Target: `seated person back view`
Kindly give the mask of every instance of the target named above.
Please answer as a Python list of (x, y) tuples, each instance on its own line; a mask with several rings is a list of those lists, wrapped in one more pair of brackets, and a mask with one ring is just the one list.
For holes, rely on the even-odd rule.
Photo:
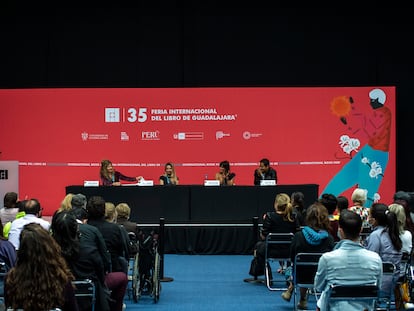
[(125, 228), (127, 232), (132, 232), (136, 234), (137, 232), (137, 224), (136, 222), (132, 222), (129, 220), (130, 216), (131, 210), (128, 204), (126, 203), (120, 203), (116, 205), (117, 217), (116, 224), (121, 225)]
[(3, 224), (7, 224), (6, 223), (14, 220), (17, 212), (18, 212), (17, 201), (18, 203), (18, 194), (15, 192), (7, 192), (4, 196), (4, 201), (3, 199), (4, 207), (0, 209), (0, 219), (2, 223)]
[[(259, 276), (264, 274), (265, 264), (266, 241), (265, 243), (266, 236), (270, 233), (290, 233), (294, 234), (299, 228), (299, 224), (293, 213), (293, 209), (291, 204), (289, 195), (285, 193), (280, 193), (276, 195), (274, 206), (274, 211), (265, 213), (263, 216), (263, 223), (260, 235), (260, 239), (256, 244), (254, 248), (254, 257), (257, 257), (258, 265), (257, 271), (253, 271), (250, 269), (250, 274), (255, 277)], [(269, 257), (280, 257), (289, 258), (289, 247), (283, 248), (283, 250), (280, 246), (277, 248), (273, 248), (269, 250)]]
[(24, 226), (29, 223), (37, 223), (41, 225), (44, 229), (48, 231), (50, 227), (50, 223), (42, 218), (42, 209), (40, 203), (37, 199), (32, 199), (28, 199), (24, 207), (25, 215), (22, 217), (14, 220), (11, 224), (10, 230), (8, 238), (10, 242), (14, 245), (16, 249), (19, 249), (19, 243), (20, 233)]
[(61, 254), (59, 246), (47, 231), (40, 225), (36, 223), (28, 223), (22, 229), (20, 239), (21, 244), (18, 253), (18, 258), (15, 266), (7, 274), (5, 280), (5, 305), (14, 310), (50, 310), (55, 308), (59, 308), (66, 311), (79, 311), (72, 284), (74, 278), (65, 261)]
[[(52, 234), (54, 238), (61, 247), (62, 253), (72, 272), (77, 280), (89, 279), (93, 281), (96, 287), (96, 294), (95, 310), (105, 311), (114, 310), (122, 310), (123, 300), (125, 293), (128, 280), (126, 276), (123, 272), (109, 272), (110, 260), (104, 240), (99, 230), (93, 226), (86, 224), (87, 214), (85, 208), (73, 206), (73, 211), (63, 211), (55, 214), (52, 221)], [(81, 299), (79, 302), (79, 310), (90, 310), (90, 301)]]
[(330, 310), (334, 311), (351, 310), (359, 310), (370, 309), (358, 302), (354, 301), (339, 301), (328, 303), (328, 293), (331, 285), (372, 284), (381, 285), (382, 275), (382, 261), (379, 255), (375, 252), (365, 249), (359, 242), (359, 235), (362, 229), (362, 220), (360, 216), (354, 212), (347, 210), (343, 210), (340, 215), (339, 220), (339, 226), (338, 230), (341, 240), (335, 247), (333, 251), (324, 253), (319, 260), (317, 273), (316, 273), (314, 285), (316, 290), (322, 292), (316, 306), (321, 310)]

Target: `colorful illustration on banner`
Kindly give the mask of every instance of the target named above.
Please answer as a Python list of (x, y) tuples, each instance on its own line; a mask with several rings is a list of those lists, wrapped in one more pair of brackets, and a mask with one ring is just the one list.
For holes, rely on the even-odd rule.
[[(368, 95), (371, 110), (368, 114), (358, 107), (362, 103), (354, 103), (352, 97), (343, 96), (335, 97), (332, 101), (330, 107), (333, 114), (341, 119), (342, 125), (346, 126), (346, 132), (341, 135), (339, 139), (339, 148), (341, 149), (342, 157), (351, 159), (332, 178), (321, 193), (331, 193), (337, 196), (353, 187), (358, 187), (366, 190), (368, 198), (364, 206), (370, 207), (375, 202), (380, 200), (381, 196), (378, 190), (382, 182), (389, 158), (389, 150), (391, 131), (391, 111), (386, 105), (386, 94), (382, 89), (376, 88), (370, 91)], [(361, 147), (361, 140), (367, 139), (367, 143)], [(337, 158), (341, 157), (336, 153)]]

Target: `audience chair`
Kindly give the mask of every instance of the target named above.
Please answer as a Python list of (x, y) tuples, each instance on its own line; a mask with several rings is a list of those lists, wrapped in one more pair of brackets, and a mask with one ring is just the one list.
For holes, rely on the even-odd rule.
[(93, 311), (95, 310), (96, 296), (96, 287), (93, 281), (89, 279), (84, 279), (86, 280), (76, 280), (72, 281), (72, 283), (75, 287), (75, 296), (78, 302), (79, 307), (83, 306), (84, 305), (90, 305), (90, 310)]
[[(338, 308), (336, 306), (335, 309), (340, 309), (346, 310), (348, 309), (357, 310), (377, 310), (376, 308), (378, 300), (379, 288), (377, 284), (368, 284), (346, 285), (336, 285), (334, 284), (330, 286), (330, 289), (326, 298), (328, 307), (327, 310), (330, 310), (330, 303), (339, 304)], [(341, 301), (345, 306), (340, 307)]]
[[(266, 285), (270, 291), (283, 291), (287, 289), (287, 286), (281, 287), (274, 287), (273, 284), (277, 282), (273, 278), (272, 263), (286, 262), (288, 265), (291, 264), (290, 254), (289, 250), (294, 234), (292, 233), (270, 233), (266, 236), (265, 245), (265, 279)], [(271, 247), (273, 249), (281, 248), (279, 247), (286, 248), (285, 255), (277, 256), (271, 256), (270, 251)], [(286, 280), (282, 280), (286, 285)]]
[(293, 268), (293, 286), (294, 284), (293, 301), (295, 310), (297, 310), (297, 301), (300, 297), (300, 288), (307, 288), (308, 292), (309, 293), (314, 295), (317, 302), (319, 294), (314, 288), (314, 280), (318, 267), (319, 258), (321, 257), (323, 253), (298, 253), (295, 257)]
[[(382, 285), (380, 287), (378, 303), (379, 308), (382, 309), (389, 310), (391, 309), (392, 299), (394, 295), (393, 291), (394, 289), (395, 284), (393, 284), (390, 288), (389, 292), (385, 292), (381, 289)], [(390, 280), (392, 280), (394, 276), (394, 272), (396, 268), (394, 264), (390, 262), (383, 262), (383, 271), (382, 280), (383, 284), (389, 282), (394, 283)]]

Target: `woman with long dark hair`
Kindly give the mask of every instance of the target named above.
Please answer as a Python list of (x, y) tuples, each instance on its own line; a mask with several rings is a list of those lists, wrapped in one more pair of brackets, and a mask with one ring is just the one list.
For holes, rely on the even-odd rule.
[(65, 311), (78, 311), (78, 306), (76, 301), (72, 284), (74, 277), (61, 254), (61, 250), (59, 246), (51, 236), (48, 231), (36, 223), (29, 223), (23, 227), (20, 236), (20, 245), (16, 265), (8, 272), (5, 282), (5, 305), (13, 310), (22, 309), (26, 311), (35, 310), (50, 310), (58, 307)]
[(383, 262), (392, 262), (395, 266), (393, 278), (383, 277), (381, 289), (384, 295), (389, 296), (395, 283), (399, 276), (400, 272), (400, 267), (402, 255), (402, 241), (400, 237), (400, 231), (397, 216), (394, 212), (391, 212), (386, 204), (380, 203), (374, 203), (369, 210), (368, 220), (373, 229), (365, 241), (365, 247), (369, 250), (373, 251), (379, 254)]

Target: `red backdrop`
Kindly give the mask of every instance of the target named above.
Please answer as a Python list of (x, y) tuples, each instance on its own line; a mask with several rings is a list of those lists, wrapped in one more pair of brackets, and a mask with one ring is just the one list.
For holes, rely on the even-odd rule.
[[(51, 215), (58, 207), (65, 194), (65, 185), (82, 185), (84, 180), (98, 180), (100, 160), (109, 158), (118, 170), (129, 176), (141, 175), (157, 184), (165, 163), (171, 161), (175, 164), (181, 184), (202, 184), (205, 174), (212, 180), (221, 160), (229, 160), (238, 185), (253, 185), (253, 173), (260, 159), (266, 157), (278, 172), (279, 184), (318, 183), (321, 191), (334, 174), (350, 159), (339, 146), (340, 135), (347, 134), (348, 128), (331, 109), (331, 101), (339, 96), (351, 97), (360, 110), (371, 111), (368, 94), (373, 87), (322, 87), (318, 88), (213, 88), (49, 89), (24, 89), (0, 90), (0, 100), (2, 115), (0, 126), (0, 142), (1, 160), (18, 160), (20, 169), (19, 197), (37, 197), (45, 208), (44, 215)], [(379, 192), (383, 201), (389, 203), (395, 190), (395, 87), (381, 87), (387, 95), (386, 104), (392, 111), (392, 122), (389, 160)], [(358, 135), (362, 146), (368, 138)]]

